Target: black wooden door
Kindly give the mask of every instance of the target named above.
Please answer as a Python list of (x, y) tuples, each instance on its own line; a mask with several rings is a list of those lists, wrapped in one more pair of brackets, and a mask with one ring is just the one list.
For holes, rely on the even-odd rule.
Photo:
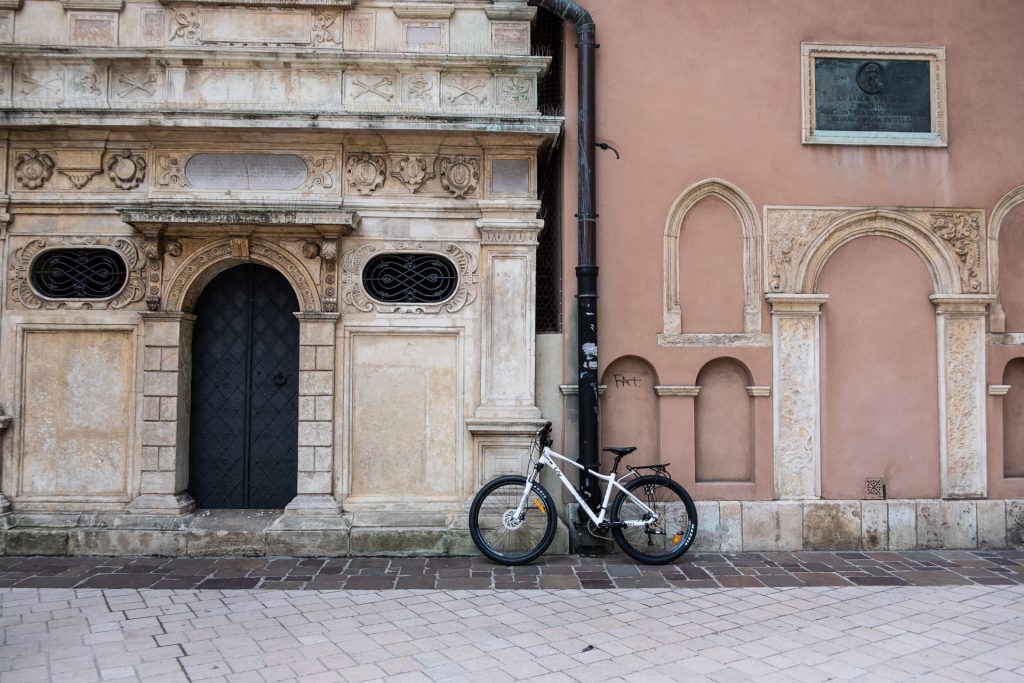
[(197, 305), (193, 344), (189, 489), (200, 508), (283, 508), (297, 493), (298, 358), (299, 354), (298, 302), (287, 280), (275, 271), (259, 265), (242, 265), (221, 273), (204, 290)]

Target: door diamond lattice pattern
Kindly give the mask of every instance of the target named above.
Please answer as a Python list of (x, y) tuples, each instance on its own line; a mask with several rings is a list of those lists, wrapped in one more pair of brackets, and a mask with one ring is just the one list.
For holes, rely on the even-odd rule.
[(299, 328), (294, 312), (300, 309), (293, 291), (285, 278), (272, 269), (255, 265), (241, 265), (220, 274), (206, 287), (197, 305), (193, 347), (190, 454), (190, 491), (200, 508), (281, 508), (291, 501), (297, 490), (297, 445)]

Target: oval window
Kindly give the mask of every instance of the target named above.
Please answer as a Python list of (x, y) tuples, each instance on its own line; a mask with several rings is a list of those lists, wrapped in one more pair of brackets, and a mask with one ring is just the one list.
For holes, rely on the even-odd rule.
[(458, 283), (458, 271), (450, 260), (434, 254), (392, 254), (377, 255), (369, 260), (363, 270), (362, 280), (365, 290), (373, 298), (384, 303), (438, 303), (446, 300), (454, 293)]
[(43, 252), (32, 262), (30, 277), (32, 287), (42, 296), (53, 299), (105, 299), (113, 296), (122, 289), (127, 279), (127, 266), (118, 253), (108, 249), (82, 248), (78, 249), (54, 249)]

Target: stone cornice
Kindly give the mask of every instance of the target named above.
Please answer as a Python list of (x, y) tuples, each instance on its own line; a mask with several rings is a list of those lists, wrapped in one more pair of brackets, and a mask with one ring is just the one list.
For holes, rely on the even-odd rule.
[(349, 234), (358, 226), (359, 216), (353, 212), (328, 207), (264, 206), (238, 204), (211, 206), (183, 205), (154, 205), (143, 207), (124, 207), (117, 209), (121, 219), (143, 233), (161, 232), (173, 228), (177, 231), (195, 229), (224, 231), (224, 226), (247, 226), (273, 228), (307, 229), (327, 235)]
[(403, 19), (449, 19), (454, 13), (455, 8), (452, 4), (417, 2), (404, 2), (402, 3), (397, 3), (393, 6), (393, 10), (396, 16)]
[[(350, 8), (355, 4), (355, 0), (191, 0), (190, 4), (201, 6), (205, 5), (220, 6), (220, 5), (269, 7), (321, 7), (333, 9), (343, 9)], [(177, 0), (157, 0), (162, 4), (168, 6), (174, 6), (180, 4)]]
[(697, 397), (701, 388), (699, 385), (659, 385), (654, 387), (655, 394), (658, 396)]
[(541, 220), (505, 220), (479, 219), (476, 224), (480, 232), (481, 244), (500, 244), (537, 245), (537, 236), (545, 223)]

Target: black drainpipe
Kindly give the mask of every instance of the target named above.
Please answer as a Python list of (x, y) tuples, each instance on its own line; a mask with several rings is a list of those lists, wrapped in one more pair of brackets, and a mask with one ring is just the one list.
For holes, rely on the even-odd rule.
[[(595, 68), (596, 26), (589, 12), (572, 0), (535, 0), (535, 4), (574, 25), (578, 38), (578, 235), (577, 296), (578, 388), (578, 409), (579, 431), (578, 462), (585, 467), (597, 469), (599, 465), (598, 448), (598, 424), (597, 297), (596, 230), (597, 224), (595, 166), (596, 143), (595, 134)], [(587, 516), (580, 510), (580, 553), (585, 554), (601, 554), (604, 548), (603, 542), (587, 532)], [(597, 479), (584, 472), (580, 480), (580, 492), (593, 510), (602, 500)]]

